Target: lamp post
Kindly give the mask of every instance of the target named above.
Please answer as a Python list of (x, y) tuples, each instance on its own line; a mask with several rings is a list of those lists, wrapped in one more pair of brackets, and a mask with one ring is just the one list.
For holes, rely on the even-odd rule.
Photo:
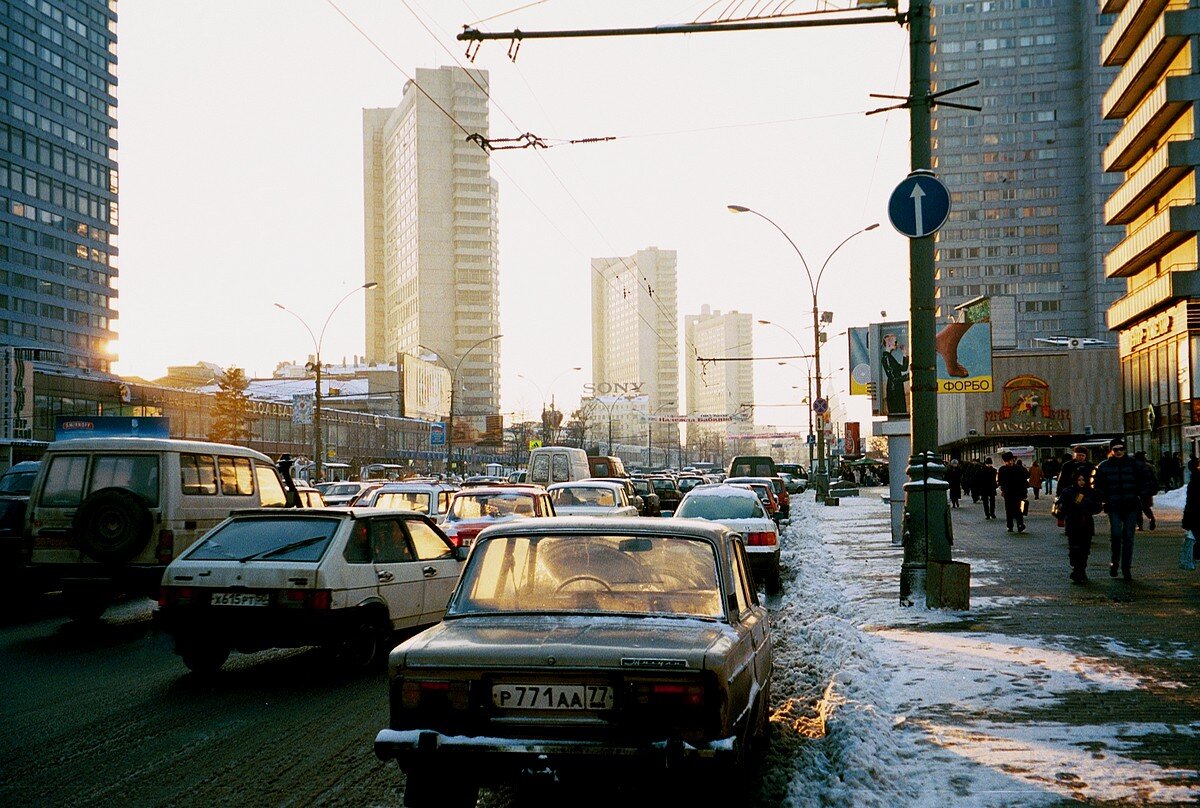
[(449, 473), (452, 460), (453, 434), (457, 382), (459, 371), (463, 363), (473, 350), (490, 341), (501, 338), (503, 334), (495, 334), (475, 342), (467, 349), (452, 368), (437, 351), (422, 344), (418, 344), (418, 347), (433, 354), (451, 373), (451, 392), (445, 443), (446, 447), (446, 472)]
[[(655, 416), (665, 408), (671, 406), (675, 406), (678, 411), (678, 402), (665, 402), (651, 412), (648, 407), (647, 418), (647, 467), (650, 468), (654, 467), (653, 460), (653, 450), (652, 433)], [(663, 465), (669, 466), (669, 448), (666, 452), (668, 462)], [(676, 425), (676, 430), (678, 434), (678, 425)]]
[[(803, 255), (796, 244), (781, 227), (768, 217), (754, 210), (744, 206), (731, 204), (726, 207), (733, 213), (752, 213), (772, 225), (788, 241), (800, 259), (808, 279), (812, 298), (812, 310), (814, 337), (814, 360), (816, 380), (816, 400), (821, 398), (820, 350), (821, 346), (820, 318), (818, 304), (819, 285), (825, 270), (834, 254), (847, 242), (861, 233), (876, 229), (880, 224), (873, 223), (847, 236), (826, 257), (814, 279)], [(813, 472), (813, 481), (817, 499), (823, 499), (828, 493), (828, 479), (825, 467), (825, 446), (823, 430), (817, 430), (817, 443), (818, 469)]]
[(273, 305), (295, 317), (309, 333), (314, 345), (315, 385), (313, 418), (314, 436), (314, 457), (316, 477), (318, 481), (323, 479), (324, 450), (321, 418), (322, 410), (321, 348), (326, 329), (335, 312), (350, 297), (360, 290), (371, 290), (378, 286), (378, 282), (367, 282), (350, 291), (332, 308), (323, 325), (319, 336), (314, 335), (306, 321), (293, 311), (277, 302)]

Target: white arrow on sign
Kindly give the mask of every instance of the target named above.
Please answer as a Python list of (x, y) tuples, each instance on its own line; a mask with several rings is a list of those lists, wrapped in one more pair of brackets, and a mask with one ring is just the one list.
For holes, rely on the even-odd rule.
[(925, 234), (923, 222), (922, 203), (922, 199), (925, 195), (918, 182), (910, 195), (914, 203), (915, 231), (919, 234)]

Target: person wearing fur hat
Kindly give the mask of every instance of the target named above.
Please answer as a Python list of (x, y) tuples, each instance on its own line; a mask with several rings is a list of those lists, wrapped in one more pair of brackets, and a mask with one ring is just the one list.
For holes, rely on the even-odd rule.
[(1092, 485), (1110, 520), (1111, 562), (1109, 572), (1111, 577), (1117, 577), (1119, 569), (1126, 583), (1132, 580), (1131, 571), (1134, 533), (1144, 497), (1157, 492), (1157, 482), (1149, 466), (1127, 455), (1125, 442), (1121, 437), (1110, 440), (1108, 457), (1097, 466)]

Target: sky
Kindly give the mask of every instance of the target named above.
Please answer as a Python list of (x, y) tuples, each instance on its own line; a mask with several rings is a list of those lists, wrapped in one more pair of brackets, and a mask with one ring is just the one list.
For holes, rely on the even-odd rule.
[[(743, 204), (774, 220), (797, 244), (814, 278), (842, 239), (876, 221), (881, 227), (853, 238), (831, 258), (818, 287), (820, 308), (835, 313), (821, 362), (833, 392), (848, 390), (845, 328), (881, 319), (908, 319), (907, 243), (886, 221), (887, 196), (908, 171), (908, 115), (903, 111), (867, 116), (865, 111), (887, 104), (869, 93), (904, 94), (908, 83), (906, 30), (890, 23), (815, 29), (594, 39), (525, 40), (514, 63), (505, 41), (484, 42), (472, 66), (490, 71), (492, 138), (532, 133), (548, 140), (614, 136), (611, 142), (492, 152), (492, 173), (499, 185), (501, 408), (506, 413), (537, 413), (543, 397), (574, 403), (590, 377), (590, 260), (654, 246), (678, 251), (679, 322), (704, 304), (777, 322), (785, 328), (755, 325), (754, 352), (760, 356), (793, 354), (811, 346), (811, 286), (803, 265), (783, 236), (760, 218), (728, 213), (727, 204)], [(280, 361), (305, 361), (314, 343), (299, 322), (272, 305), (284, 304), (320, 335), (322, 360), (337, 361), (364, 353), (363, 303), (353, 295), (330, 316), (334, 304), (364, 282), (361, 109), (396, 106), (414, 69), (469, 64), (455, 36), (463, 25), (528, 6), (478, 25), (484, 31), (643, 26), (711, 18), (741, 1), (575, 0), (122, 0), (119, 6), (120, 255), (117, 373), (156, 379), (170, 366), (207, 361), (268, 377)], [(795, 366), (755, 362), (756, 403), (796, 405), (807, 384), (803, 359)], [(803, 406), (761, 406), (754, 421), (788, 428), (808, 423)], [(866, 398), (841, 396), (849, 420), (870, 421)], [(793, 10), (811, 10), (820, 0), (795, 0)]]

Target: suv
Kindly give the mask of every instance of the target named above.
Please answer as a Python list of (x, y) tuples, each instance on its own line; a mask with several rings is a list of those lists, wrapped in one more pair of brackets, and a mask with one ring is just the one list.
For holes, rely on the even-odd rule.
[(191, 671), (209, 674), (222, 666), (233, 648), (248, 653), (269, 648), (320, 645), (335, 651), (349, 667), (366, 668), (377, 661), (394, 631), (439, 622), (457, 582), (465, 550), (457, 550), (426, 516), (412, 512), (375, 509), (326, 508), (291, 510), (249, 510), (235, 512), (170, 564), (164, 574), (155, 619), (175, 640), (175, 651)]
[(156, 595), (165, 566), (234, 510), (247, 507), (285, 507), (295, 502), (286, 492), (280, 473), (268, 456), (243, 447), (195, 441), (125, 437), (66, 439), (50, 444), (35, 479), (26, 516), (26, 530), (32, 544), (31, 561), (36, 571), (61, 582), (69, 617), (78, 621), (97, 620), (118, 594)]
[(661, 508), (660, 499), (649, 479), (638, 477), (630, 478), (631, 486), (641, 500), (641, 515), (649, 517), (656, 517), (661, 516)]
[(674, 511), (678, 505), (683, 496), (673, 477), (663, 476), (656, 476), (648, 478), (660, 500), (660, 511)]
[(406, 510), (425, 514), (438, 523), (444, 522), (453, 494), (458, 490), (457, 486), (442, 482), (419, 482), (407, 481), (386, 484), (363, 494), (355, 503), (355, 507), (371, 507)]

